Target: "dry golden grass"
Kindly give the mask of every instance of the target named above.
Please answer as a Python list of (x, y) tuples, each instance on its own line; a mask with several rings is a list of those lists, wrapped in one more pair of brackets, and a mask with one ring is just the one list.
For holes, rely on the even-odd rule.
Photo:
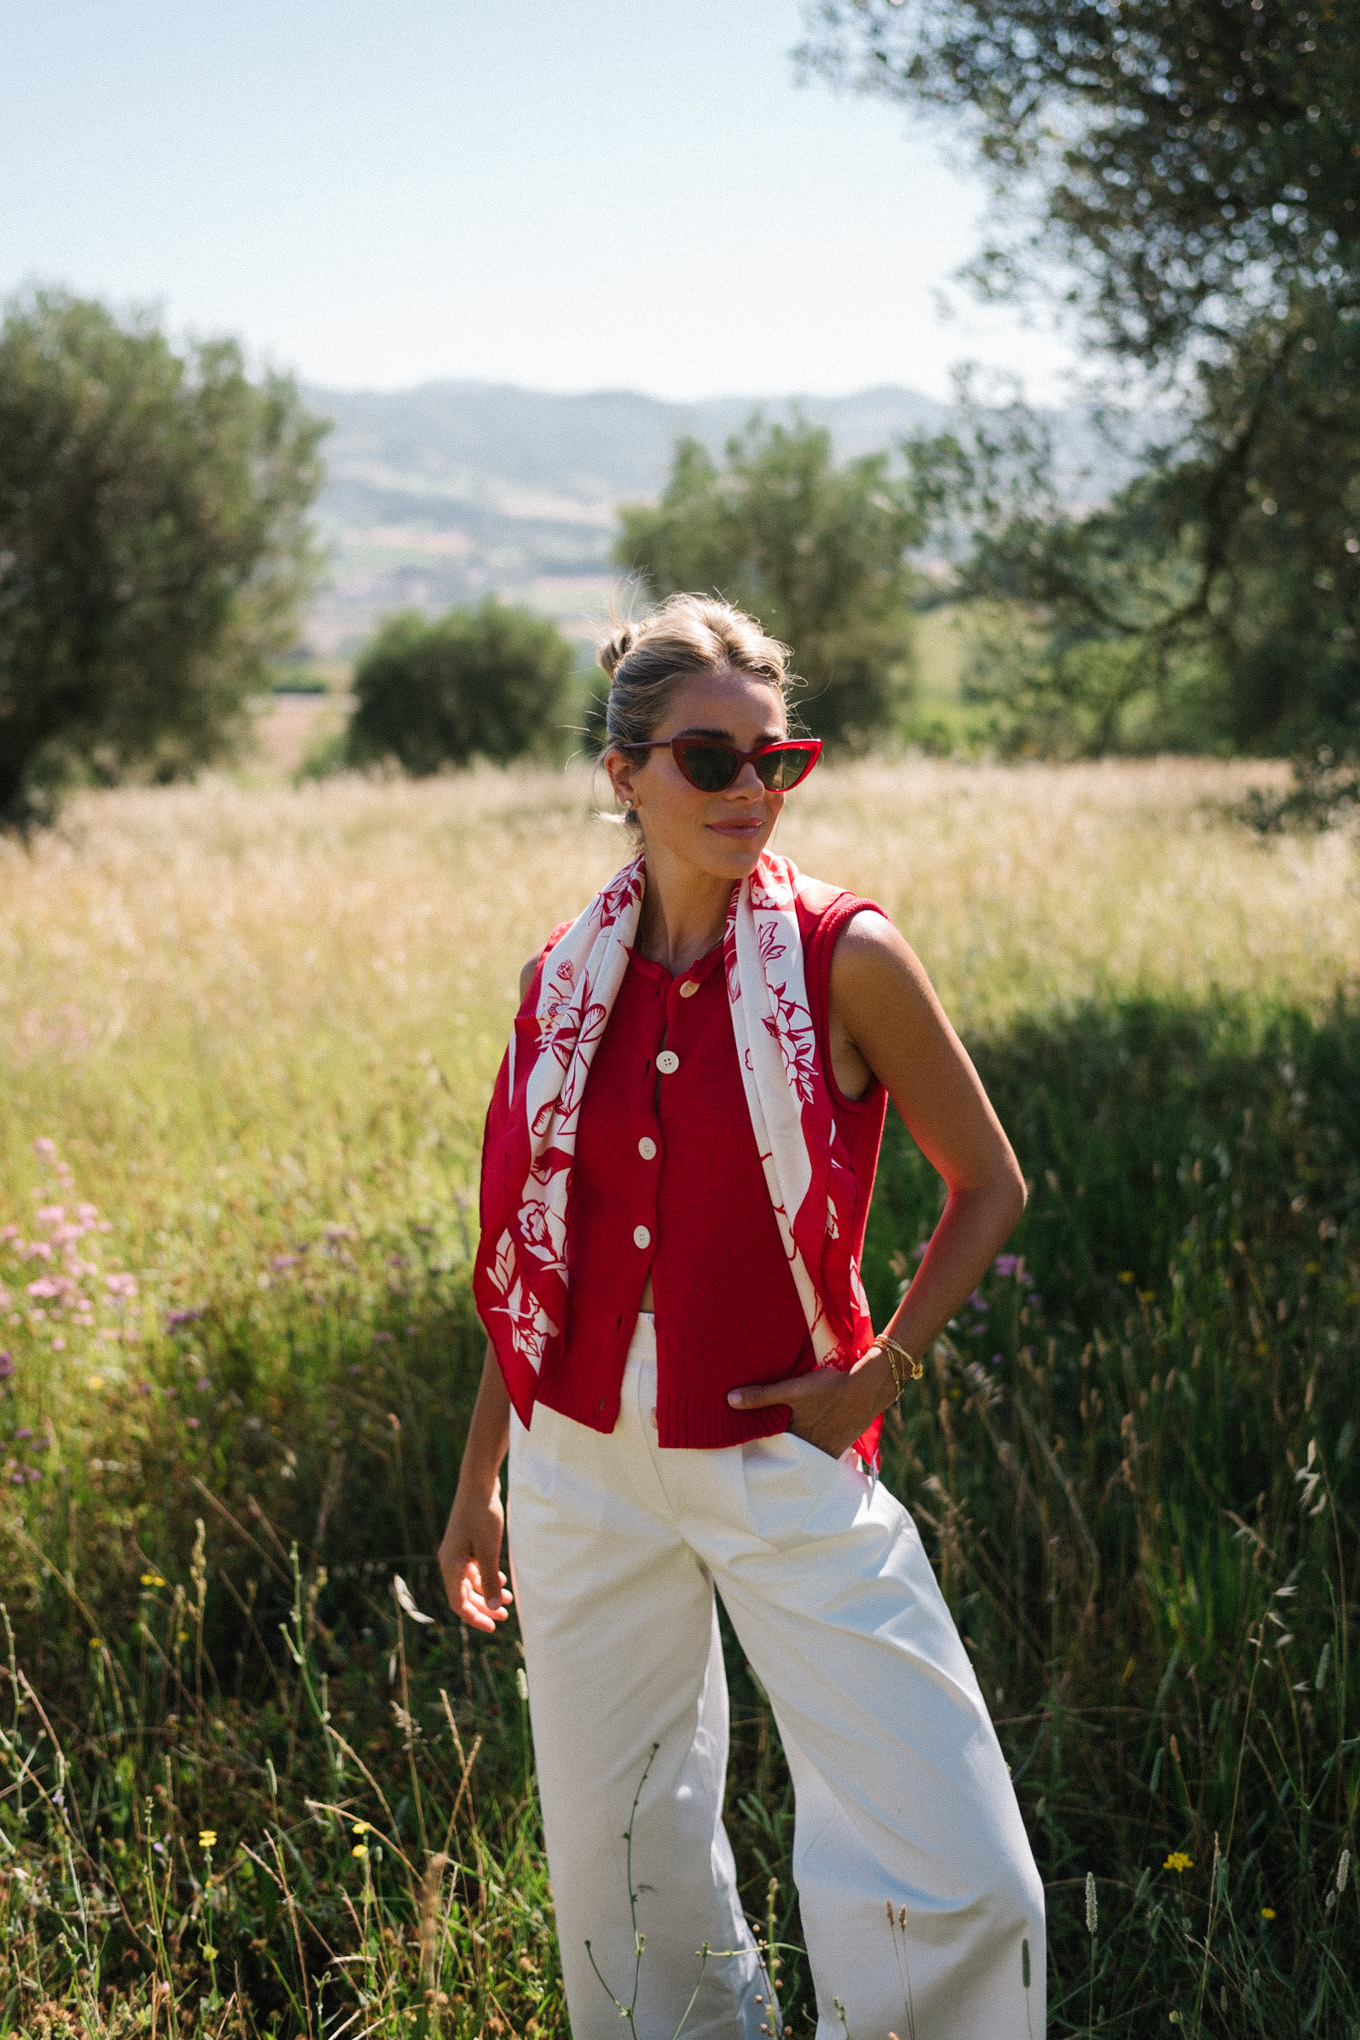
[[(215, 1181), (262, 1214), (292, 1178), (321, 1199), (355, 1194), (372, 1173), (430, 1165), (441, 1184), (470, 1181), (485, 1096), (502, 1044), (520, 963), (626, 854), (621, 836), (593, 813), (604, 782), (582, 766), (563, 773), (489, 770), (422, 784), (342, 779), (298, 790), (229, 784), (89, 796), (31, 852), (0, 846), (0, 1060), (8, 1103), (0, 1145), (6, 1205), (30, 1179), (32, 1138), (52, 1134), (75, 1156), (88, 1194), (181, 1233), (213, 1223)], [(810, 871), (878, 898), (918, 949), (963, 1030), (991, 1030), (1015, 1014), (1131, 990), (1196, 998), (1214, 989), (1317, 1006), (1354, 975), (1360, 954), (1360, 890), (1354, 846), (1338, 836), (1258, 841), (1223, 813), (1261, 769), (1179, 761), (1012, 768), (907, 761), (826, 769), (789, 803), (777, 843)]]

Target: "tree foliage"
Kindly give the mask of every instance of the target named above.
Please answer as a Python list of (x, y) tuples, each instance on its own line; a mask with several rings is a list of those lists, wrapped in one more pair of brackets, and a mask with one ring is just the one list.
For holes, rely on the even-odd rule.
[(305, 514), (322, 478), (317, 446), (326, 426), (306, 413), (290, 380), (271, 375), (253, 384), (235, 342), (218, 340), (178, 353), (148, 319), (121, 324), (103, 305), (43, 291), (11, 307), (0, 330), (0, 826), (25, 828), (52, 815), (64, 787), (83, 778), (109, 783), (134, 772), (161, 780), (180, 776), (230, 751), (245, 730), (247, 698), (263, 685), (268, 661), (290, 645), (314, 563)]
[(714, 591), (758, 616), (766, 630), (793, 647), (797, 669), (808, 685), (799, 710), (810, 732), (851, 747), (861, 746), (888, 723), (908, 684), (910, 665), (910, 600), (915, 580), (905, 556), (926, 529), (907, 475), (891, 473), (886, 453), (836, 466), (828, 433), (807, 423), (767, 426), (758, 415), (728, 443), (722, 467), (694, 438), (678, 442), (669, 481), (658, 503), (623, 505), (615, 559), (638, 574), (655, 597), (686, 590)]
[(357, 765), (394, 758), (409, 774), (425, 777), (447, 764), (464, 767), (480, 756), (500, 763), (553, 745), (573, 663), (572, 647), (551, 622), (490, 596), (476, 609), (454, 609), (435, 621), (411, 610), (386, 618), (359, 659), (354, 683), (358, 701), (347, 735), (347, 756)]
[[(1360, 259), (1360, 157), (1355, 110), (1360, 61), (1360, 15), (1352, 4), (1288, 5), (1279, 0), (941, 0), (822, 0), (803, 59), (833, 79), (960, 114), (998, 188), (1036, 202), (1042, 231), (1072, 261), (1084, 305), (1102, 321), (1107, 344), (1146, 360), (1179, 354), (1191, 335), (1230, 337), (1264, 313), (1284, 314), (1294, 287), (1355, 280)], [(1012, 245), (987, 257), (1004, 279), (1021, 251)]]
[(1291, 747), (1319, 738), (1360, 742), (1360, 129), (1356, 120), (1360, 14), (1353, 5), (1282, 6), (1278, 0), (944, 0), (825, 0), (806, 61), (865, 88), (953, 111), (1033, 232), (989, 250), (979, 271), (994, 290), (1032, 284), (1036, 254), (1056, 250), (1067, 260), (1068, 294), (1109, 356), (1163, 382), (1179, 401), (1179, 430), (1145, 454), (1137, 480), (1091, 517), (1070, 516), (1056, 498), (1032, 416), (1003, 445), (984, 428), (915, 451), (947, 514), (971, 517), (978, 538), (963, 578), (973, 594), (1022, 603), (1030, 619), (999, 676), (1015, 733), (1081, 750), (1124, 740)]

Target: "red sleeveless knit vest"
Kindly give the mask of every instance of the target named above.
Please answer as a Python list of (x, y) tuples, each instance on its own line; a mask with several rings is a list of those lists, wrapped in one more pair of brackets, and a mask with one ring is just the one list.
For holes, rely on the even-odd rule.
[[(750, 1122), (737, 1056), (719, 946), (678, 977), (635, 953), (590, 1070), (578, 1128), (568, 1230), (568, 1317), (564, 1343), (539, 1380), (538, 1401), (596, 1430), (609, 1432), (617, 1419), (626, 1353), (649, 1272), (653, 1286), (657, 1349), (657, 1429), (661, 1446), (708, 1447), (733, 1444), (788, 1428), (789, 1407), (739, 1412), (725, 1402), (731, 1388), (798, 1375), (815, 1365), (806, 1323), (780, 1237)], [(819, 909), (798, 902), (809, 1004), (838, 1126), (858, 1184), (852, 1248), (860, 1256), (886, 1108), (886, 1093), (875, 1079), (859, 1100), (846, 1100), (835, 1085), (829, 1054), (829, 978), (835, 940), (856, 912), (882, 910), (848, 893), (831, 894)]]

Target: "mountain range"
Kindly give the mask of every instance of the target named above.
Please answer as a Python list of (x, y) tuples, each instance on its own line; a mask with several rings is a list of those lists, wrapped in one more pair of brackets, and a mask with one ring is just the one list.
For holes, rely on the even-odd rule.
[(328, 578), (308, 617), (308, 650), (321, 657), (350, 656), (387, 611), (410, 606), (433, 612), (495, 592), (551, 615), (574, 637), (596, 636), (619, 580), (608, 558), (620, 501), (656, 496), (664, 485), (676, 439), (692, 433), (715, 452), (758, 411), (770, 421), (803, 417), (830, 430), (839, 460), (879, 451), (917, 429), (938, 429), (949, 415), (946, 406), (910, 388), (888, 384), (843, 397), (715, 398), (692, 403), (670, 402), (629, 391), (559, 394), (485, 382), (439, 381), (396, 392), (308, 388), (305, 400), (333, 426), (323, 446), (329, 475), (318, 505), (317, 524), (329, 557)]

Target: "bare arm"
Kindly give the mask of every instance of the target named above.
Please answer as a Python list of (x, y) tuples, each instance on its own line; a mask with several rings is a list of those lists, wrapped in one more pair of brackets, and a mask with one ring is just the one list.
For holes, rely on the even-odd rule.
[[(500, 1492), (500, 1470), (509, 1445), (510, 1400), (493, 1347), (488, 1339), (480, 1384), (461, 1461), (458, 1485), (438, 1556), (450, 1607), (469, 1626), (490, 1633), (506, 1619), (511, 1596), (499, 1564), (504, 1534), (504, 1509)], [(525, 965), (520, 978), (521, 1003), (527, 995), (538, 960), (533, 958)]]
[(481, 1381), (462, 1458), (457, 1489), (438, 1556), (450, 1607), (469, 1626), (490, 1633), (506, 1619), (511, 1597), (500, 1561), (504, 1530), (504, 1511), (500, 1490), (500, 1470), (509, 1445), (510, 1401), (493, 1348), (488, 1340)]
[[(1026, 1201), (1023, 1178), (1011, 1146), (968, 1056), (910, 946), (880, 915), (857, 915), (837, 943), (832, 960), (830, 1025), (833, 1066), (842, 1088), (852, 1096), (877, 1075), (911, 1134), (946, 1183), (947, 1203), (910, 1288), (884, 1331), (913, 1355), (923, 1354), (974, 1288), (1018, 1220)], [(795, 1432), (837, 1455), (895, 1398), (888, 1356), (875, 1347), (844, 1375), (828, 1369), (779, 1383), (734, 1391), (729, 1400), (743, 1409), (790, 1403)]]

